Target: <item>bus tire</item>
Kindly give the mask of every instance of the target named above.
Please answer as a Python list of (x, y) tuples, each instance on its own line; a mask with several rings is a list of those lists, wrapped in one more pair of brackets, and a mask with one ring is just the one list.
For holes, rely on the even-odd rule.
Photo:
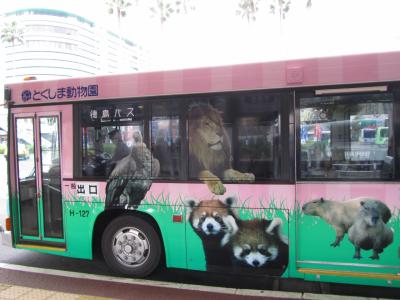
[(161, 254), (161, 242), (158, 234), (151, 224), (140, 218), (130, 215), (125, 215), (117, 218), (110, 222), (106, 228), (102, 236), (102, 251), (104, 259), (108, 266), (113, 270), (117, 272), (136, 277), (144, 277), (153, 272), (160, 262)]

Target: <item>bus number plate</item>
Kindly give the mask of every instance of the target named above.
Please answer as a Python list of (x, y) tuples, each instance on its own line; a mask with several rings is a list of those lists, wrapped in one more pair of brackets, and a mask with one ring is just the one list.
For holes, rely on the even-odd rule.
[(89, 210), (74, 210), (72, 209), (69, 211), (69, 215), (72, 217), (80, 217), (85, 218), (89, 216)]

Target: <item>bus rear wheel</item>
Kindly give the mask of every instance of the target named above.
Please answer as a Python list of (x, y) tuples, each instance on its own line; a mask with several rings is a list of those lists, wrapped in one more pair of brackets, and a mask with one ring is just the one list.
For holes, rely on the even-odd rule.
[(161, 244), (159, 236), (151, 224), (140, 218), (130, 215), (126, 215), (114, 219), (106, 228), (102, 237), (102, 250), (104, 258), (110, 268), (117, 272), (136, 277), (144, 277), (153, 272), (160, 262), (161, 252)]

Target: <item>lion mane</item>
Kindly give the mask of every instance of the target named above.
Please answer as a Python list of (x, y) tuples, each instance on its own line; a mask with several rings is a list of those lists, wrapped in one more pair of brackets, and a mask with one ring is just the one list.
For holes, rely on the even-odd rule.
[[(189, 111), (189, 141), (190, 169), (191, 177), (199, 177), (199, 173), (203, 170), (208, 170), (220, 178), (222, 178), (224, 170), (231, 168), (231, 145), (226, 131), (224, 127), (220, 113), (210, 105), (206, 104), (194, 104)], [(207, 141), (205, 135), (208, 133), (202, 134), (201, 133), (205, 126), (208, 127), (208, 131), (214, 131), (214, 133), (220, 136), (220, 149), (214, 150), (209, 141)]]
[(191, 177), (200, 179), (204, 181), (212, 193), (217, 194), (224, 194), (226, 190), (220, 179), (235, 181), (254, 181), (254, 175), (250, 173), (242, 173), (232, 169), (232, 161), (230, 140), (223, 124), (221, 113), (209, 104), (200, 103), (194, 104), (190, 107), (188, 116), (189, 122), (189, 160), (190, 164), (189, 168)]

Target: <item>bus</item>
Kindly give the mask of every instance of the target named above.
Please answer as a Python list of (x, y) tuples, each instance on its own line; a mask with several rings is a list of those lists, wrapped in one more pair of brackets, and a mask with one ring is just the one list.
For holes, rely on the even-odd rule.
[[(89, 260), (99, 252), (112, 270), (133, 277), (146, 277), (162, 262), (168, 268), (202, 271), (229, 275), (300, 279), (313, 281), (400, 287), (400, 146), (400, 51), (346, 56), (317, 58), (176, 70), (43, 81), (37, 80), (5, 85), (5, 101), (9, 114), (8, 148), (9, 204), (10, 212), (2, 235), (14, 248)], [(360, 121), (374, 115), (377, 124), (384, 124), (387, 143), (360, 143)], [(18, 140), (23, 140), (30, 153), (21, 159)]]
[(376, 134), (375, 143), (380, 145), (388, 143), (388, 127), (382, 126), (378, 127), (377, 126)]
[(376, 138), (376, 134), (377, 128), (362, 128), (361, 131), (360, 138), (360, 142), (369, 143), (375, 143)]

